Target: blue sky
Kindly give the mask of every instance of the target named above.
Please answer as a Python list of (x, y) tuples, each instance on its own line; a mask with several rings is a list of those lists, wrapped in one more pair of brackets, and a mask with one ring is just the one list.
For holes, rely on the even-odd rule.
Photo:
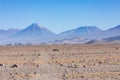
[(59, 33), (63, 31), (79, 27), (80, 26), (97, 26), (102, 29), (107, 29), (116, 26), (120, 24), (120, 0), (0, 0), (0, 29), (17, 28), (22, 29), (26, 27), (35, 22), (43, 25), (49, 29), (56, 33)]

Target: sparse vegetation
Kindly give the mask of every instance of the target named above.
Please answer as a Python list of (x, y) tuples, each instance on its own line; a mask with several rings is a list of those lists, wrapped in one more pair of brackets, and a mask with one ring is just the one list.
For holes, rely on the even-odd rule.
[[(57, 45), (45, 46), (46, 45), (39, 46), (1, 46), (0, 49), (0, 72), (1, 80), (29, 80), (27, 79), (34, 80), (79, 80), (120, 80), (120, 48), (119, 50), (120, 46), (119, 44), (115, 44), (107, 45), (109, 44), (103, 45), (78, 45), (69, 45), (65, 44), (67, 45)], [(5, 63), (5, 67), (4, 65)]]
[(16, 46), (25, 46), (21, 43), (15, 43), (17, 44), (13, 44)]

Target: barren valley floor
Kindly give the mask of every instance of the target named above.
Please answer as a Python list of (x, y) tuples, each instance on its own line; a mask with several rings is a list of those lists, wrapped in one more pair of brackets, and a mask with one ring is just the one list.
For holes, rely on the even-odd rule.
[(90, 44), (92, 45), (87, 44), (85, 45), (58, 45), (38, 46), (1, 46), (0, 49), (0, 80), (120, 80), (120, 44)]

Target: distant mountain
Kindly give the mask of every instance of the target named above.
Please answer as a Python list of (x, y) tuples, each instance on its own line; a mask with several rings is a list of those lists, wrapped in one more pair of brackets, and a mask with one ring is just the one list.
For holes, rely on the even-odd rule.
[(120, 35), (118, 36), (106, 38), (104, 38), (104, 40), (109, 41), (118, 41), (116, 40), (120, 41)]
[(116, 25), (118, 26), (108, 29), (109, 30), (114, 30), (119, 29), (120, 31), (120, 25)]
[(56, 34), (49, 30), (43, 26), (41, 25), (36, 24), (38, 23), (34, 23), (32, 24), (26, 28), (17, 33), (10, 37), (12, 38), (9, 39), (16, 41), (16, 40), (20, 41), (24, 41), (22, 42), (27, 41), (31, 41), (35, 42), (35, 40), (40, 41), (50, 40), (50, 39), (56, 35)]
[(119, 36), (111, 37), (100, 39), (94, 39), (87, 42), (86, 44), (107, 44), (120, 43), (120, 34)]
[(101, 33), (100, 33), (96, 35), (100, 38), (106, 38), (115, 36), (119, 36), (120, 34), (120, 25), (117, 26), (104, 31)]
[(12, 28), (14, 29), (2, 30), (0, 30), (0, 44), (6, 44), (13, 43), (11, 44), (21, 43), (28, 44), (26, 43), (39, 44), (85, 44), (83, 43), (90, 44), (100, 44), (105, 43), (103, 44), (109, 43), (107, 44), (112, 43), (120, 43), (120, 25), (117, 26), (104, 31), (100, 29), (95, 26), (86, 26), (80, 27), (70, 30), (63, 32), (59, 34), (56, 34), (51, 31), (43, 26), (41, 25), (36, 24), (38, 23), (34, 23), (22, 30), (16, 29)]
[(12, 29), (4, 30), (0, 30), (0, 39), (5, 39), (20, 31), (19, 29), (11, 28)]
[[(59, 36), (63, 38), (77, 38), (75, 37), (79, 38), (77, 37), (81, 38), (85, 38), (90, 39), (95, 37), (95, 34), (102, 32), (102, 30), (94, 26), (85, 26), (83, 27), (79, 27), (75, 29), (70, 30), (60, 33)], [(93, 37), (93, 35), (94, 35), (94, 36)]]
[(107, 40), (91, 40), (86, 43), (84, 44), (120, 44), (120, 40), (115, 40), (111, 41)]
[[(85, 43), (86, 42), (87, 45), (88, 44), (102, 44), (109, 43), (107, 44), (112, 43), (119, 43), (119, 41), (115, 41), (120, 39), (120, 38), (119, 34), (120, 36), (120, 25), (117, 26), (112, 28), (111, 28), (107, 30), (103, 31), (100, 29), (94, 26), (89, 26), (81, 27), (71, 30), (66, 31), (59, 34), (60, 37), (62, 37), (61, 41), (64, 42), (66, 41), (66, 40), (63, 39), (67, 39), (67, 40), (67, 42), (71, 42), (72, 43), (73, 40), (73, 44), (74, 43), (79, 43), (77, 44), (81, 43)], [(78, 40), (78, 38), (84, 38), (84, 41)], [(77, 42), (74, 41), (75, 39), (76, 41)], [(115, 36), (117, 37), (112, 37)], [(70, 39), (74, 39), (72, 40)], [(59, 39), (58, 41), (60, 41)], [(87, 42), (85, 41), (87, 41), (89, 42)], [(112, 40), (114, 41), (111, 41)]]
[(82, 38), (74, 38), (70, 39), (66, 39), (56, 40), (50, 43), (55, 44), (83, 44), (87, 42), (89, 40)]
[(105, 44), (106, 42), (106, 40), (102, 40), (95, 39), (91, 40), (85, 43), (86, 44)]

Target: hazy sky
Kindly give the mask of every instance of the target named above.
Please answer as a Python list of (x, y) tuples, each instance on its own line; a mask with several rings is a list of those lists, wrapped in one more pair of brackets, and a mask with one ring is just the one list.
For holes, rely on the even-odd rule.
[(58, 33), (63, 31), (79, 27), (80, 26), (97, 26), (102, 29), (107, 29), (111, 27), (113, 27), (120, 24), (120, 0), (0, 0), (0, 29), (17, 28), (21, 29), (26, 27), (35, 22), (43, 25), (54, 32)]

